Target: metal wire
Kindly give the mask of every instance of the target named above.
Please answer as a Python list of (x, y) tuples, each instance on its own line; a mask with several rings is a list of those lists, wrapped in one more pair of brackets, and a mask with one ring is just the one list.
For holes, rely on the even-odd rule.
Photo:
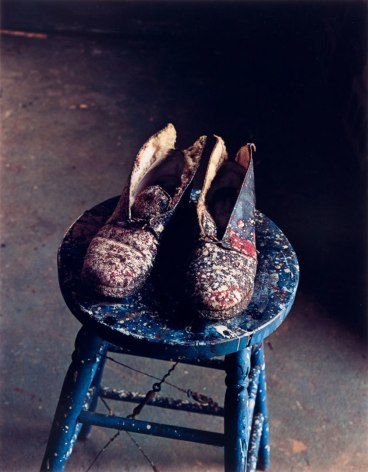
[(156, 466), (143, 449), (131, 434), (130, 432), (126, 431), (125, 432), (131, 440), (133, 443), (141, 453), (146, 460), (149, 464), (154, 472), (159, 472), (158, 468)]
[(103, 447), (97, 454), (92, 461), (86, 470), (86, 472), (89, 472), (94, 465), (102, 454), (110, 445), (120, 434), (120, 431), (116, 431), (118, 432), (108, 440), (108, 441)]
[[(147, 373), (138, 369), (132, 367), (127, 364), (118, 361), (110, 356), (105, 355), (101, 354), (101, 357), (105, 357), (104, 358), (113, 362), (132, 371), (146, 376), (155, 380), (161, 381), (161, 379), (160, 378)], [(170, 386), (186, 394), (187, 394), (187, 389), (182, 388), (176, 385), (166, 381), (165, 383)], [(179, 362), (177, 360), (176, 364)]]
[[(126, 431), (125, 432), (135, 446), (140, 452), (145, 459), (150, 465), (153, 471), (155, 472), (159, 472), (158, 468), (156, 466), (152, 460), (148, 456), (140, 445), (131, 434), (130, 432)], [(106, 408), (109, 414), (109, 415), (113, 415), (114, 413), (111, 407), (110, 407), (105, 399), (101, 397), (102, 402)], [(105, 446), (105, 450), (106, 450), (110, 443), (114, 440), (120, 435), (121, 431), (117, 431), (117, 432), (109, 441)], [(97, 457), (96, 455), (96, 460), (97, 460), (99, 456)], [(94, 465), (91, 463), (90, 467)]]
[[(167, 379), (175, 369), (180, 361), (176, 361), (162, 378), (157, 377), (135, 368), (134, 368), (107, 355), (101, 354), (102, 357), (130, 370), (158, 381), (153, 384), (151, 390), (148, 391), (144, 398), (133, 410), (131, 414), (126, 417), (132, 419), (133, 419), (140, 414), (147, 403), (154, 398), (155, 394), (160, 391), (163, 383), (164, 383), (186, 394), (186, 396), (201, 404), (218, 405), (212, 398), (193, 391), (189, 389), (185, 389), (178, 386), (167, 381)], [(94, 458), (86, 471), (89, 472), (101, 455), (120, 434), (122, 431), (117, 431), (114, 436), (112, 436)], [(125, 432), (149, 464), (154, 472), (159, 472), (156, 466), (129, 432), (125, 431)], [(104, 398), (100, 397), (110, 416), (114, 414), (112, 410)]]
[[(194, 391), (180, 387), (170, 382), (165, 381), (166, 384), (172, 387), (181, 392), (186, 394), (187, 397), (201, 404), (218, 405), (212, 398)], [(145, 372), (132, 367), (115, 359), (111, 357), (106, 355), (101, 356), (117, 364), (135, 372), (156, 380), (161, 380), (160, 378), (152, 375)], [(180, 362), (176, 361), (175, 367)]]
[[(162, 378), (154, 378), (160, 381), (155, 383), (154, 383), (151, 390), (147, 393), (144, 399), (134, 408), (132, 412), (128, 417), (133, 419), (140, 414), (147, 402), (153, 398), (157, 392), (161, 391), (161, 387), (163, 383), (167, 383), (166, 380), (171, 374), (175, 369), (179, 362), (180, 361), (176, 361)], [(108, 441), (96, 455), (85, 472), (89, 472), (94, 465), (102, 454), (120, 434), (122, 431), (117, 431)], [(159, 472), (155, 465), (135, 439), (126, 430), (126, 432), (132, 441), (152, 468), (153, 472)], [(108, 404), (105, 399), (101, 398), (102, 402), (108, 411), (110, 415), (114, 414), (113, 411)], [(107, 356), (103, 356), (106, 358), (124, 366), (130, 368), (130, 366), (127, 366)], [(138, 371), (137, 372), (153, 377), (149, 374)]]

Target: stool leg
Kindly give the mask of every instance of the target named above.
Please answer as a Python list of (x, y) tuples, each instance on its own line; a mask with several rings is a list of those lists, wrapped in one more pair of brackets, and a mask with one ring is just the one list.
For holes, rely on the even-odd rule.
[(262, 433), (259, 451), (258, 466), (264, 470), (268, 468), (270, 464), (270, 456), (269, 433), (268, 408), (267, 405), (267, 397), (266, 374), (265, 367), (264, 348), (262, 343), (253, 351), (252, 358), (253, 363), (261, 368), (260, 374), (258, 391), (256, 400), (255, 411), (262, 414), (264, 418)]
[(76, 437), (75, 433), (77, 424), (77, 420), (86, 400), (86, 396), (101, 360), (100, 354), (104, 351), (106, 343), (101, 339), (87, 331), (83, 326), (77, 336), (75, 344), (75, 350), (72, 356), (72, 362), (66, 375), (59, 400), (44, 457), (41, 467), (42, 472), (48, 471), (59, 472), (63, 472), (66, 461), (72, 450)]
[(225, 359), (226, 381), (227, 389), (225, 397), (225, 418), (224, 422), (225, 430), (225, 452), (224, 456), (225, 462), (225, 472), (241, 472), (245, 471), (247, 461), (248, 441), (248, 424), (249, 420), (248, 415), (248, 386), (249, 380), (248, 376), (250, 371), (250, 347), (226, 356)]
[[(91, 385), (94, 389), (90, 402), (89, 406), (88, 411), (94, 412), (96, 409), (98, 401), (101, 382), (103, 374), (105, 362), (106, 359), (103, 356), (98, 366), (93, 380)], [(78, 440), (84, 441), (89, 437), (92, 427), (91, 425), (87, 424), (83, 424), (83, 425), (78, 436)], [(106, 350), (101, 354), (105, 354)]]

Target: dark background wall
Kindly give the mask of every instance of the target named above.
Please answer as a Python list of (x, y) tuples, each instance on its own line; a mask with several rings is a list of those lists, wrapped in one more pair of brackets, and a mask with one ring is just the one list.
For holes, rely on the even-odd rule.
[[(367, 3), (351, 1), (339, 2), (162, 2), (82, 1), (70, 2), (4, 1), (2, 5), (2, 28), (46, 33), (50, 35), (89, 36), (113, 47), (140, 42), (150, 46), (152, 55), (145, 79), (127, 94), (134, 94), (131, 103), (140, 103), (141, 107), (132, 111), (134, 125), (143, 139), (157, 130), (157, 125), (172, 121), (179, 131), (180, 141), (185, 143), (202, 133), (222, 135), (232, 153), (245, 142), (254, 141), (257, 145), (255, 165), (258, 208), (277, 222), (289, 237), (299, 256), (302, 274), (301, 289), (312, 292), (341, 322), (366, 334), (367, 289), (367, 70)], [(152, 110), (147, 107), (151, 96), (159, 93), (162, 105)], [(155, 125), (140, 118), (148, 112), (155, 116)], [(128, 73), (134, 78), (134, 71), (120, 71), (117, 63), (111, 74)]]

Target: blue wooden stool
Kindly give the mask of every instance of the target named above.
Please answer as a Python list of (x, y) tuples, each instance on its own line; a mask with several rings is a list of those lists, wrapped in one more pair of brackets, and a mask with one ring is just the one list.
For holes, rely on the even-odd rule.
[[(266, 469), (269, 465), (269, 437), (263, 340), (281, 324), (291, 309), (296, 293), (299, 276), (298, 262), (292, 247), (278, 227), (261, 213), (256, 212), (256, 233), (258, 256), (258, 266), (253, 299), (245, 312), (229, 321), (191, 324), (184, 320), (180, 322), (171, 315), (179, 308), (172, 305), (170, 314), (166, 305), (161, 307), (152, 284), (148, 283), (140, 293), (120, 303), (95, 298), (81, 287), (79, 276), (85, 253), (90, 241), (116, 206), (117, 198), (113, 198), (85, 212), (69, 229), (60, 247), (58, 260), (61, 291), (70, 310), (83, 325), (77, 337), (71, 363), (64, 382), (41, 469), (43, 471), (62, 471), (79, 434), (85, 435), (93, 425), (224, 447), (225, 472), (255, 471), (257, 466)], [(215, 415), (224, 416), (224, 434), (143, 421), (133, 418), (95, 413), (98, 396), (136, 402), (127, 391), (114, 396), (114, 391), (100, 386), (107, 351), (111, 351), (164, 360), (176, 360), (188, 364), (226, 370), (226, 389), (224, 409), (187, 402), (171, 402), (156, 398), (149, 400), (151, 405)], [(212, 359), (221, 356), (225, 359)]]

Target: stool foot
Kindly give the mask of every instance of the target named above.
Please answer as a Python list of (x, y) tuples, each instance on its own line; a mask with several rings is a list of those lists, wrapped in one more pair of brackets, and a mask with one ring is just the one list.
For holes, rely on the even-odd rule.
[(263, 343), (255, 348), (252, 354), (252, 365), (259, 366), (261, 370), (260, 371), (259, 384), (255, 408), (256, 413), (262, 414), (264, 419), (260, 443), (257, 467), (265, 471), (270, 465), (270, 456), (269, 433), (268, 408), (267, 405), (267, 393), (266, 378), (265, 365), (264, 350)]
[(249, 421), (248, 414), (248, 388), (250, 365), (250, 359), (251, 349), (247, 348), (238, 352), (225, 356), (226, 381), (227, 389), (225, 397), (225, 419), (224, 423), (225, 429), (225, 448), (224, 452), (225, 468), (225, 472), (244, 472), (247, 464), (248, 439), (248, 425)]
[[(101, 339), (87, 331), (83, 326), (76, 338), (75, 346), (75, 350), (72, 356), (72, 361), (65, 378), (55, 415), (45, 453), (41, 467), (41, 472), (49, 471), (58, 472), (62, 472), (78, 435), (78, 429), (81, 425), (76, 423), (80, 413), (85, 406), (86, 397), (89, 389), (92, 383), (101, 360), (101, 354), (103, 354), (106, 348), (106, 343)], [(91, 401), (93, 404), (93, 397)]]

